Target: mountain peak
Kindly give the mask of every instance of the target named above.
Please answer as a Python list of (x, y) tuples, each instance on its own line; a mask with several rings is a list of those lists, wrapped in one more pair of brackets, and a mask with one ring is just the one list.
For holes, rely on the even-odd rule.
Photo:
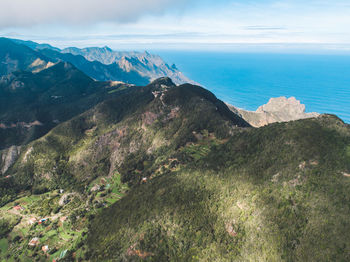
[(176, 86), (172, 80), (171, 78), (167, 77), (162, 77), (160, 78), (159, 78), (151, 82), (150, 85), (158, 86), (156, 85), (160, 86), (165, 85), (163, 86), (171, 87)]
[(106, 46), (104, 46), (103, 49), (109, 52), (113, 52), (113, 51), (110, 47)]

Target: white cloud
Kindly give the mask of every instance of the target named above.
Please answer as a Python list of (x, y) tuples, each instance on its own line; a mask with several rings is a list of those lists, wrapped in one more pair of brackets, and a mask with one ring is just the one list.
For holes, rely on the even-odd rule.
[[(349, 30), (350, 26), (350, 5), (347, 0), (335, 0), (331, 3), (327, 0), (295, 0), (154, 0), (69, 0), (18, 0), (0, 0), (0, 35), (43, 42), (48, 42), (61, 47), (69, 45), (84, 46), (101, 45), (110, 45), (116, 49), (123, 48), (128, 49), (132, 46), (153, 46), (168, 47), (172, 45), (195, 46), (203, 44), (235, 44), (250, 43), (277, 44), (281, 43), (334, 44), (350, 44)], [(30, 27), (22, 27), (25, 25), (33, 25)], [(10, 10), (10, 5), (15, 7)]]
[(89, 24), (106, 21), (125, 22), (134, 21), (143, 16), (149, 14), (156, 14), (161, 13), (168, 9), (175, 8), (182, 8), (196, 0), (106, 0), (0, 0), (0, 28), (30, 26), (51, 23), (74, 25)]

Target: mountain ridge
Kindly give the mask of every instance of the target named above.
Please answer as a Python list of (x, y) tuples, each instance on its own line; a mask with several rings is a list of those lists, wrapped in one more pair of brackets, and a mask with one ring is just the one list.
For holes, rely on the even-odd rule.
[[(47, 44), (38, 44), (34, 42), (15, 39), (12, 42), (27, 46), (40, 53), (53, 55), (54, 59), (58, 58), (63, 59), (67, 58), (66, 54), (71, 54), (76, 58), (70, 57), (68, 62), (72, 63), (78, 68), (90, 76), (97, 80), (102, 81), (110, 80), (115, 81), (123, 81), (119, 78), (123, 70), (126, 77), (130, 72), (130, 76), (123, 78), (127, 79), (126, 83), (141, 85), (145, 85), (158, 78), (166, 76), (171, 77), (176, 84), (192, 83), (196, 83), (186, 77), (174, 66), (170, 66), (162, 60), (161, 56), (153, 55), (147, 52), (142, 53), (133, 51), (131, 52), (117, 52), (106, 46), (101, 48), (97, 47), (84, 48), (80, 49), (75, 47), (60, 49)], [(93, 63), (88, 71), (83, 65), (90, 64), (88, 63)], [(99, 68), (96, 73), (90, 69), (96, 66)], [(84, 57), (86, 60), (83, 64), (78, 56)], [(97, 61), (101, 64), (96, 64)]]
[(63, 53), (70, 53), (76, 55), (80, 55), (84, 57), (90, 61), (98, 61), (103, 64), (110, 65), (116, 63), (123, 69), (126, 71), (134, 70), (140, 73), (140, 75), (147, 78), (151, 81), (164, 76), (168, 76), (177, 84), (190, 83), (194, 84), (195, 82), (187, 78), (174, 66), (170, 67), (169, 65), (164, 62), (160, 56), (151, 54), (146, 51), (142, 53), (140, 52), (120, 52), (114, 51), (108, 47), (99, 48), (95, 47), (90, 48), (85, 48), (81, 49), (77, 48), (67, 48), (62, 50)]
[(72, 117), (85, 111), (108, 97), (113, 97), (113, 93), (108, 93), (119, 88), (119, 86), (113, 86), (108, 82), (96, 82), (67, 62), (59, 62), (53, 66), (36, 73), (22, 71), (18, 71), (1, 78), (0, 85), (0, 136), (4, 138), (0, 142), (0, 150), (15, 145), (19, 146), (27, 143), (43, 135), (61, 122), (68, 120)]
[[(225, 104), (208, 91), (198, 86), (185, 85), (179, 86), (174, 85), (170, 78), (163, 78), (155, 81), (145, 87), (131, 87), (119, 95), (109, 98), (98, 104), (93, 108), (54, 128), (46, 135), (21, 149), (19, 159), (28, 158), (37, 151), (31, 144), (36, 144), (40, 145), (53, 142), (53, 147), (45, 149), (53, 152), (59, 149), (59, 151), (64, 150), (70, 151), (75, 144), (79, 144), (81, 139), (86, 136), (86, 130), (101, 129), (103, 130), (107, 128), (109, 134), (114, 137), (114, 131), (111, 131), (109, 125), (118, 125), (119, 121), (125, 121), (122, 116), (128, 112), (131, 116), (131, 120), (127, 120), (137, 123), (137, 128), (132, 125), (124, 125), (117, 130), (131, 130), (126, 132), (136, 135), (134, 139), (141, 134), (145, 132), (145, 138), (137, 138), (139, 144), (132, 150), (127, 142), (124, 145), (126, 152), (140, 150), (141, 144), (146, 143), (148, 134), (153, 140), (154, 133), (149, 133), (147, 126), (151, 126), (155, 124), (157, 119), (162, 119), (162, 129), (168, 130), (167, 125), (172, 126), (168, 131), (175, 135), (170, 139), (169, 135), (164, 136), (161, 131), (159, 135), (164, 138), (156, 138), (157, 142), (149, 142), (148, 148), (144, 148), (142, 152), (150, 152), (157, 149), (161, 145), (169, 147), (165, 141), (170, 140), (175, 148), (185, 145), (189, 141), (195, 140), (195, 135), (191, 132), (198, 132), (206, 126), (210, 132), (215, 129), (218, 136), (228, 136), (231, 128), (244, 127), (250, 127), (245, 121), (230, 111)], [(200, 116), (204, 121), (192, 117), (190, 111), (207, 110), (207, 115)], [(11, 173), (5, 173), (2, 175), (10, 175), (14, 178), (23, 172), (16, 168), (12, 171), (8, 165), (6, 169)], [(191, 106), (194, 110), (188, 111), (178, 105)], [(133, 111), (139, 112), (143, 112), (141, 120), (137, 115), (133, 116)], [(27, 169), (27, 164), (23, 165), (20, 160), (17, 164), (21, 168)], [(128, 182), (128, 173), (124, 173), (123, 182)], [(105, 154), (97, 155), (93, 151), (93, 158), (101, 158)], [(54, 159), (47, 158), (45, 166)], [(105, 168), (114, 164), (107, 161)], [(58, 137), (64, 137), (64, 141), (57, 140)], [(123, 160), (128, 155), (120, 155)], [(99, 131), (100, 135), (106, 136), (102, 131)], [(37, 183), (45, 182), (38, 179)], [(210, 123), (218, 123), (216, 128), (215, 125)], [(118, 151), (123, 150), (118, 146)], [(184, 92), (188, 95), (183, 97)], [(129, 167), (125, 166), (127, 172)], [(36, 174), (38, 178), (42, 175)], [(160, 131), (154, 130), (157, 134)], [(154, 143), (155, 148), (151, 149)], [(64, 154), (58, 158), (64, 157), (65, 153)], [(133, 178), (131, 183), (135, 183)], [(176, 123), (177, 118), (180, 122)], [(178, 131), (172, 131), (173, 128)], [(150, 108), (146, 110), (142, 108)], [(93, 142), (90, 146), (94, 146)], [(103, 151), (107, 149), (101, 148)], [(187, 116), (180, 116), (183, 114)]]
[(49, 62), (47, 58), (39, 53), (28, 47), (24, 45), (20, 45), (13, 42), (12, 40), (2, 37), (0, 40), (0, 62), (1, 60), (0, 69), (0, 76), (7, 75), (18, 70), (26, 70), (33, 71), (37, 70), (39, 71), (46, 68)]
[[(117, 89), (130, 87), (129, 83), (141, 86), (149, 84), (149, 78), (141, 75), (133, 69), (127, 71), (120, 68), (118, 64), (105, 65), (97, 61), (89, 62), (82, 56), (76, 56), (69, 53), (62, 54), (59, 49), (46, 44), (38, 44), (31, 41), (13, 40), (5, 38), (0, 38), (0, 59), (1, 63), (0, 68), (0, 136), (4, 138), (0, 140), (0, 150), (13, 146), (21, 146), (43, 135), (61, 122), (69, 119), (95, 105), (108, 97), (113, 96)], [(74, 107), (74, 103), (79, 101), (78, 105)], [(99, 79), (106, 82), (95, 81)], [(143, 70), (148, 70), (144, 66)]]

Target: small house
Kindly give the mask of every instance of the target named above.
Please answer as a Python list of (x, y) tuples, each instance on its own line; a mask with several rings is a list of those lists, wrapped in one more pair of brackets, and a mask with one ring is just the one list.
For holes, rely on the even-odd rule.
[(95, 185), (91, 188), (91, 192), (93, 192), (100, 191), (101, 187), (97, 184)]
[(35, 224), (37, 221), (37, 219), (33, 217), (34, 218), (30, 218), (28, 223), (31, 225)]
[(22, 206), (18, 205), (16, 207), (15, 205), (13, 209), (19, 211), (25, 210), (24, 209)]
[(42, 246), (42, 251), (46, 253), (47, 251), (48, 253), (49, 249), (48, 245), (44, 245), (46, 246)]
[(60, 221), (63, 222), (67, 220), (67, 218), (68, 217), (64, 216), (60, 218)]
[(28, 245), (31, 246), (35, 246), (39, 244), (39, 238), (36, 237), (31, 240), (30, 241)]

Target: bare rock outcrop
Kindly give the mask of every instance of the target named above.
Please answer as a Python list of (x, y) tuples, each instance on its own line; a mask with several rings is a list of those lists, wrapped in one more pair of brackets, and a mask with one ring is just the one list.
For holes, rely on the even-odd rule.
[(287, 98), (285, 97), (279, 97), (277, 98), (271, 98), (267, 104), (261, 106), (255, 111), (249, 111), (237, 108), (233, 106), (229, 105), (229, 108), (234, 112), (239, 115), (250, 124), (255, 127), (259, 127), (267, 125), (272, 123), (279, 122), (285, 122), (297, 120), (302, 119), (318, 117), (321, 114), (315, 113), (305, 113), (305, 105), (300, 103), (301, 102), (294, 97)]
[(5, 174), (10, 167), (14, 164), (18, 157), (19, 156), (21, 147), (15, 146), (11, 146), (10, 148), (0, 151), (0, 157), (1, 155), (0, 164), (0, 175), (1, 175)]

